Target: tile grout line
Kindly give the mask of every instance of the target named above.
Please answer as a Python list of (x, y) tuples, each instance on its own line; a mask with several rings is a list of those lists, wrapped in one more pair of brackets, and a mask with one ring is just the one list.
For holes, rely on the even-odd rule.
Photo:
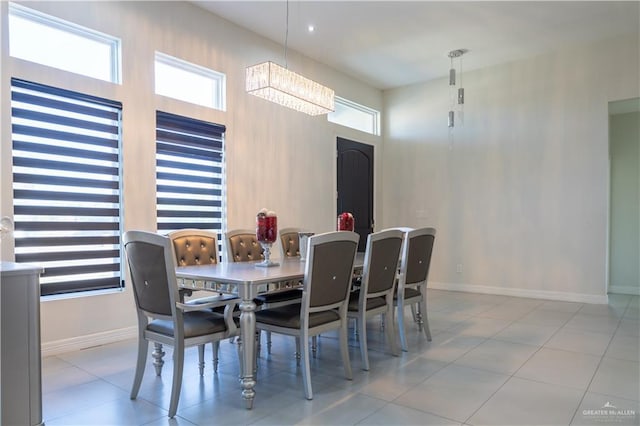
[(588, 392), (591, 385), (605, 357), (606, 353), (609, 348), (614, 337), (621, 324), (621, 319), (619, 319), (615, 330), (611, 334), (609, 341), (597, 365), (591, 378), (588, 383), (584, 392), (576, 408), (569, 424), (573, 423), (581, 405), (583, 402), (585, 397)]
[[(498, 389), (494, 392), (466, 419), (464, 423), (472, 425), (471, 423), (468, 423), (471, 418), (486, 405), (489, 400), (497, 393), (514, 377), (519, 378), (515, 376), (522, 367), (538, 353), (544, 346), (550, 340), (574, 317), (581, 308), (580, 308), (559, 327), (548, 339), (539, 346), (537, 350), (532, 353), (509, 377)], [(538, 382), (540, 383), (549, 384), (544, 382)], [(517, 321), (515, 319), (512, 323)], [(532, 311), (536, 309), (534, 308)]]

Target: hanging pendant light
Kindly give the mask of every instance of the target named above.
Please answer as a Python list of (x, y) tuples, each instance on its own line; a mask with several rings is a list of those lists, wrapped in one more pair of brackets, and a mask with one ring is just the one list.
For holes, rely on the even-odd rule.
[(311, 115), (325, 114), (335, 110), (334, 98), (335, 94), (333, 90), (287, 69), (287, 60), (286, 62), (288, 35), (289, 5), (287, 0), (287, 7), (285, 45), (285, 68), (269, 60), (246, 68), (246, 92), (286, 107)]
[[(455, 99), (451, 91), (456, 85), (456, 70), (453, 62), (455, 58), (460, 58), (459, 86), (462, 86), (462, 61), (460, 57), (469, 51), (466, 49), (457, 49), (449, 52), (448, 54), (451, 64), (449, 72), (449, 81), (451, 100), (452, 104), (448, 114), (448, 127), (453, 128), (455, 124), (455, 106), (456, 100), (458, 105), (463, 105), (465, 102), (465, 95), (463, 87), (459, 87), (457, 91), (457, 96)], [(460, 107), (458, 114), (462, 117), (462, 107)]]

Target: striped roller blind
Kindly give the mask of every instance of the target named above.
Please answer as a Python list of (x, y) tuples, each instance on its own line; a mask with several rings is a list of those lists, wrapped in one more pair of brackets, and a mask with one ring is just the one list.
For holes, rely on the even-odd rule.
[(42, 296), (100, 289), (120, 288), (123, 284), (121, 279), (120, 216), (120, 130), (122, 105), (117, 102), (13, 78), (11, 90), (13, 157), (13, 183), (16, 261), (42, 265), (45, 271), (40, 280)]
[(186, 228), (196, 228), (216, 231), (220, 236), (223, 218), (223, 159), (225, 126), (158, 111), (156, 117), (157, 203), (158, 231), (163, 233)]

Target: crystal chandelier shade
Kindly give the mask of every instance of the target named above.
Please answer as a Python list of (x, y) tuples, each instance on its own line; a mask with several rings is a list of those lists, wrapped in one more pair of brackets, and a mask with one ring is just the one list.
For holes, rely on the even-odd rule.
[(246, 92), (292, 109), (311, 115), (320, 115), (334, 111), (334, 91), (312, 80), (308, 79), (273, 62), (270, 61), (247, 67), (246, 72)]

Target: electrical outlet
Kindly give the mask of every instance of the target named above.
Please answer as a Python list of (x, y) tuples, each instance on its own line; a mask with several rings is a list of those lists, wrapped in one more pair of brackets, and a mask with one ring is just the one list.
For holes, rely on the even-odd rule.
[(463, 265), (462, 263), (458, 263), (456, 266), (456, 272), (458, 273), (462, 273), (463, 271)]

